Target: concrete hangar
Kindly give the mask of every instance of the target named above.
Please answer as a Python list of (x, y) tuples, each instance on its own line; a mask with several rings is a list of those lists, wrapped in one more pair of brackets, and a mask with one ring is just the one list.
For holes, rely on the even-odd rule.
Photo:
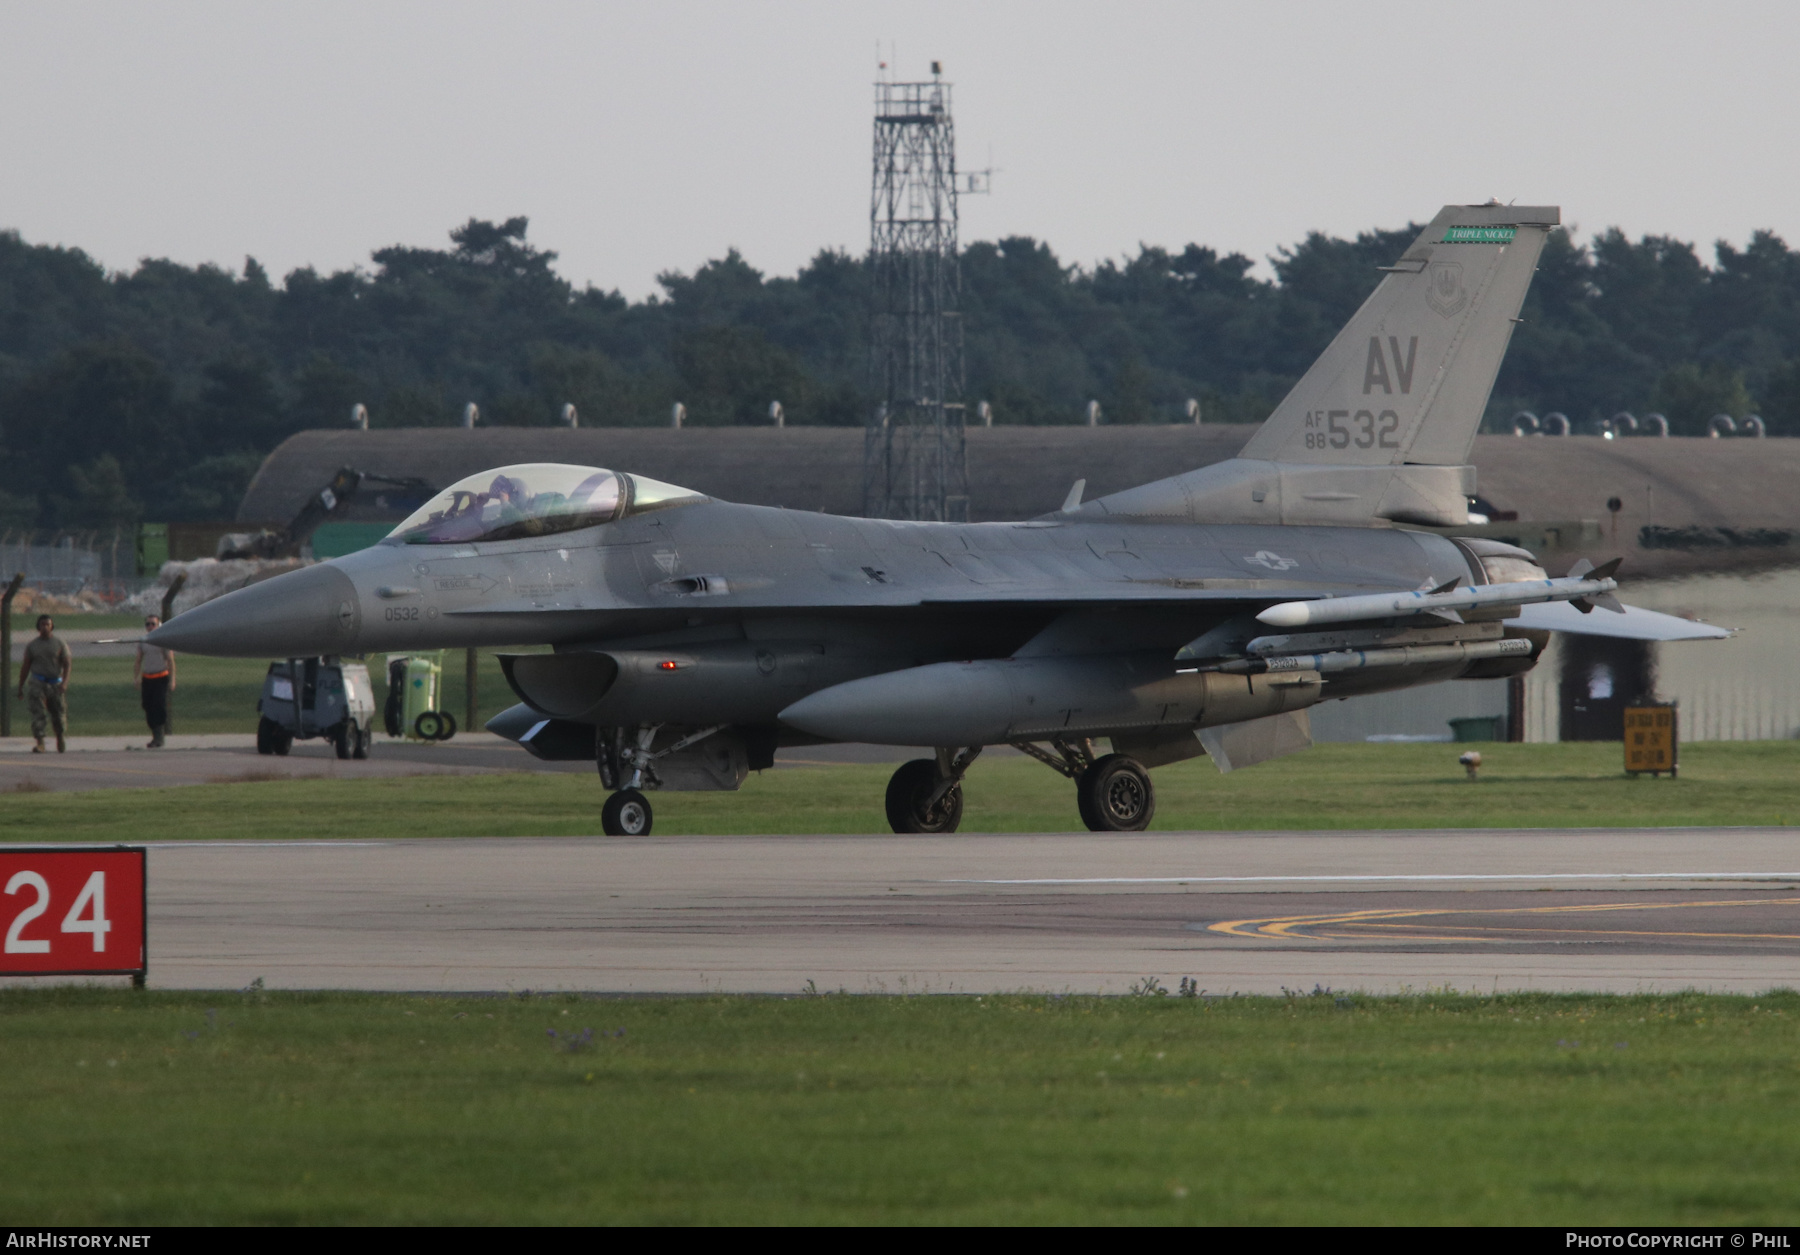
[[(1479, 436), (1473, 453), (1487, 523), (1456, 531), (1514, 541), (1535, 551), (1554, 575), (1578, 558), (1625, 557), (1623, 572), (1633, 603), (1741, 629), (1733, 640), (1668, 647), (1611, 641), (1556, 646), (1522, 682), (1470, 681), (1367, 697), (1314, 709), (1312, 726), (1319, 740), (1450, 739), (1450, 719), (1498, 718), (1504, 736), (1531, 741), (1616, 738), (1621, 707), (1645, 695), (1680, 703), (1684, 739), (1762, 739), (1800, 736), (1800, 631), (1790, 611), (1800, 598), (1800, 441), (1736, 437), (1718, 439)], [(860, 428), (452, 428), (307, 431), (288, 439), (270, 455), (249, 486), (237, 515), (244, 526), (285, 523), (342, 467), (397, 479), (413, 477), (438, 485), (508, 462), (555, 461), (626, 469), (738, 502), (856, 515), (861, 511), (863, 433)], [(1232, 457), (1249, 437), (1245, 426), (972, 427), (966, 435), (971, 521), (1017, 520), (1054, 511), (1076, 479), (1086, 479), (1089, 498)], [(406, 512), (407, 502), (367, 490), (319, 536), (321, 557), (369, 543)]]

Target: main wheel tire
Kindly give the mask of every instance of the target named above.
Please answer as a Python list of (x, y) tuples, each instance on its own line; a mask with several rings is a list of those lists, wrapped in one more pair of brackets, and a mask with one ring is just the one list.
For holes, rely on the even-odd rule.
[(256, 734), (256, 748), (259, 755), (267, 756), (274, 754), (273, 741), (271, 731), (276, 726), (267, 716), (260, 718)]
[(939, 782), (936, 763), (932, 760), (919, 759), (904, 763), (893, 775), (886, 790), (885, 807), (891, 829), (897, 833), (948, 833), (957, 831), (963, 808), (963, 796), (960, 782), (951, 786), (933, 805), (929, 801)]
[(354, 725), (347, 720), (335, 726), (329, 738), (337, 759), (346, 760), (351, 757), (353, 746), (352, 742), (355, 735)]
[(388, 691), (384, 705), (384, 727), (389, 737), (399, 737), (404, 734), (403, 717), (403, 707), (407, 665), (405, 660), (397, 658), (390, 661), (387, 672)]
[(353, 737), (352, 758), (359, 760), (367, 760), (370, 754), (372, 739), (372, 729), (356, 725)]
[(1080, 797), (1084, 820), (1092, 831), (1141, 831), (1147, 828), (1154, 816), (1155, 808), (1154, 790), (1147, 772), (1136, 760), (1121, 754), (1109, 754), (1099, 759), (1083, 774), (1080, 784)]
[(272, 752), (278, 756), (287, 756), (291, 750), (294, 738), (289, 730), (279, 725), (274, 725), (271, 738)]
[(415, 736), (422, 740), (431, 741), (444, 739), (445, 715), (438, 711), (427, 710), (419, 714), (414, 721), (413, 730)]
[(1075, 777), (1077, 806), (1079, 815), (1085, 827), (1091, 831), (1104, 831), (1093, 811), (1090, 803), (1091, 791), (1090, 780), (1097, 764), (1092, 763)]
[(607, 799), (602, 812), (602, 825), (604, 834), (614, 836), (647, 836), (651, 834), (653, 823), (653, 812), (650, 804), (642, 793), (634, 789), (625, 789), (614, 793)]

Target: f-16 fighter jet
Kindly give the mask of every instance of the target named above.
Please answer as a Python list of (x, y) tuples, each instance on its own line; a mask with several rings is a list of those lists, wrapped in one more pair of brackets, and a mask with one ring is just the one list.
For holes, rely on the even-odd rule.
[(1310, 745), (1307, 708), (1321, 701), (1455, 679), (1512, 676), (1532, 667), (1554, 631), (1666, 640), (1726, 635), (1722, 630), (1619, 604), (1613, 561), (1551, 578), (1530, 552), (1488, 539), (1455, 537), (1476, 487), (1471, 445), (1556, 208), (1446, 206), (1235, 458), (1084, 503), (1079, 484), (1056, 514), (1017, 522), (962, 524), (857, 519), (731, 503), (620, 471), (549, 463), (500, 467), (450, 486), (373, 547), (234, 592), (174, 618), (147, 639), (183, 652), (236, 656), (338, 655), (532, 643), (554, 648), (500, 659), (519, 702), (487, 725), (544, 760), (594, 760), (607, 790), (601, 825), (608, 834), (649, 834), (654, 790), (737, 789), (748, 771), (771, 767), (777, 747), (853, 740), (927, 749), (892, 775), (885, 810), (896, 832), (956, 831), (967, 770), (985, 746), (1013, 745), (1071, 780), (1081, 820), (1093, 831), (1144, 829), (1155, 811), (1151, 769), (1207, 753), (1225, 771)]

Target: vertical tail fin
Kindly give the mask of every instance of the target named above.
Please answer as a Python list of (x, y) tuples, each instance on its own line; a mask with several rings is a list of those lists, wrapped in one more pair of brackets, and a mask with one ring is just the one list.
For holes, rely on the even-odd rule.
[(1346, 466), (1457, 465), (1465, 463), (1547, 233), (1561, 221), (1557, 207), (1446, 206), (1387, 273), (1383, 281), (1247, 444), (1239, 457), (1280, 463)]

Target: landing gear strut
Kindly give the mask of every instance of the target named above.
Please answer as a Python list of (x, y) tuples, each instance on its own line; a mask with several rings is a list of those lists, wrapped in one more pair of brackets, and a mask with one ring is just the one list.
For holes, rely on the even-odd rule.
[(954, 833), (959, 826), (963, 807), (961, 781), (969, 766), (980, 753), (982, 746), (959, 748), (939, 748), (935, 759), (917, 759), (903, 764), (891, 778), (886, 792), (885, 807), (890, 826), (895, 833)]
[(1139, 762), (1121, 753), (1096, 757), (1092, 740), (1073, 741), (1057, 740), (1047, 749), (1031, 742), (1014, 743), (1014, 747), (1077, 782), (1077, 808), (1086, 827), (1092, 831), (1141, 831), (1148, 827), (1155, 813), (1154, 788), (1146, 771)]
[(618, 728), (601, 730), (597, 735), (596, 754), (598, 771), (605, 786), (616, 790), (602, 806), (602, 831), (608, 836), (647, 836), (652, 831), (653, 809), (641, 789), (646, 784), (657, 785), (650, 751), (659, 725), (646, 725), (634, 729)]
[(605, 787), (618, 790), (605, 803), (602, 813), (603, 832), (616, 836), (647, 836), (652, 830), (653, 810), (642, 789), (663, 787), (654, 764), (723, 730), (724, 724), (703, 728), (678, 738), (660, 750), (652, 750), (657, 735), (664, 725), (641, 725), (634, 728), (600, 729), (596, 741), (597, 768)]

